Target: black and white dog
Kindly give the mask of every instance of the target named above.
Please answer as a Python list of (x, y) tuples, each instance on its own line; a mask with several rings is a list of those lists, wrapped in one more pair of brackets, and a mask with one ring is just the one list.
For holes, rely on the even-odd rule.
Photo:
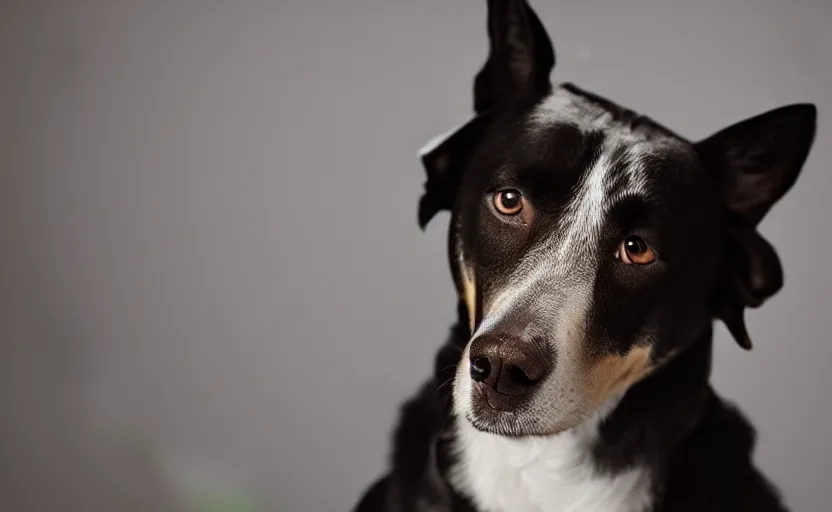
[(356, 511), (418, 511), (544, 512), (549, 511), (785, 511), (779, 493), (753, 465), (754, 430), (738, 411), (718, 397), (709, 384), (713, 321), (720, 318), (742, 347), (751, 347), (743, 319), (744, 309), (758, 307), (782, 287), (782, 269), (775, 251), (756, 228), (768, 211), (794, 184), (814, 141), (816, 108), (808, 103), (785, 106), (738, 123), (694, 143), (649, 119), (571, 84), (553, 86), (548, 78), (555, 62), (554, 50), (538, 18), (524, 0), (489, 0), (490, 56), (474, 80), (474, 118), (421, 153), (428, 178), (418, 212), (422, 227), (439, 211), (450, 210), (449, 259), (459, 296), (458, 321), (436, 359), (434, 376), (402, 409), (389, 473), (365, 491)]

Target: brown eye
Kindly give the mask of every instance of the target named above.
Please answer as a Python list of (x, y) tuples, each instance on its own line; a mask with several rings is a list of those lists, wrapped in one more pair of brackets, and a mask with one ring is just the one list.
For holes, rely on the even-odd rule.
[(516, 215), (522, 211), (523, 207), (523, 203), (521, 194), (519, 191), (512, 189), (508, 189), (497, 192), (494, 197), (494, 205), (497, 211), (502, 214), (511, 216)]
[(630, 235), (623, 240), (616, 253), (616, 257), (626, 264), (646, 265), (651, 263), (656, 260), (656, 256), (654, 252), (642, 238), (635, 235)]

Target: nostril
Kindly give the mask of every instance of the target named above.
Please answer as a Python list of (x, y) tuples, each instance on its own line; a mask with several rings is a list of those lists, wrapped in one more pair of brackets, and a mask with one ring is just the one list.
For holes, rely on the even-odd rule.
[(529, 377), (520, 367), (512, 365), (508, 367), (507, 374), (509, 380), (515, 384), (526, 387), (530, 387), (538, 381)]
[(491, 365), (489, 361), (486, 357), (479, 357), (471, 362), (470, 367), (470, 372), (471, 378), (475, 381), (479, 382), (485, 380), (489, 375), (491, 371)]

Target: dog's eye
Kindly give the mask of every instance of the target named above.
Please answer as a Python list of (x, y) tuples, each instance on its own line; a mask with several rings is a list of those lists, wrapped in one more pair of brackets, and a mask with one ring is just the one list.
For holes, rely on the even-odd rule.
[(519, 214), (523, 208), (523, 202), (521, 193), (517, 190), (513, 189), (508, 189), (497, 192), (494, 196), (494, 206), (499, 213), (511, 216)]
[(650, 247), (641, 237), (634, 235), (630, 235), (623, 240), (616, 252), (616, 258), (627, 264), (646, 265), (651, 263), (656, 260), (656, 255)]

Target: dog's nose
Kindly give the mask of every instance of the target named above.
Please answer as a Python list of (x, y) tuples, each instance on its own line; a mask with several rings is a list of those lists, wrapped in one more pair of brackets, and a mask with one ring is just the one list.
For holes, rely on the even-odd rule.
[(516, 336), (498, 335), (483, 335), (473, 341), (470, 350), (470, 374), (472, 379), (490, 387), (501, 394), (518, 396), (525, 394), (546, 376), (552, 366), (547, 353), (535, 343), (524, 341)]

